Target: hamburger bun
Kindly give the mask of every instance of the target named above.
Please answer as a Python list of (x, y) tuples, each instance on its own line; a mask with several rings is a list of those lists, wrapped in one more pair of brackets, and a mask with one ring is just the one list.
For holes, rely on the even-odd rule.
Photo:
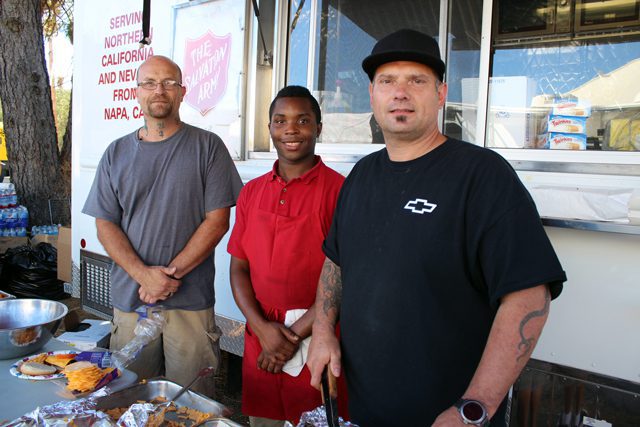
[(76, 362), (65, 367), (63, 373), (73, 372), (87, 368), (94, 368), (94, 367), (99, 369), (98, 366), (90, 362), (86, 361), (79, 361), (81, 362)]
[(19, 368), (20, 372), (26, 375), (35, 376), (48, 375), (55, 374), (58, 370), (53, 366), (48, 365), (41, 363), (28, 361), (21, 364)]

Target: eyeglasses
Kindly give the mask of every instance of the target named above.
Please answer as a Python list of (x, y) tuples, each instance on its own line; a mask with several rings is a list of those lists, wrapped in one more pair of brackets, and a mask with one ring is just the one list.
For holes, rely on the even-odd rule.
[(146, 81), (140, 82), (139, 81), (138, 86), (146, 90), (150, 90), (152, 91), (157, 89), (158, 85), (162, 85), (163, 89), (168, 90), (172, 90), (179, 87), (183, 87), (180, 83), (174, 80), (163, 80), (162, 82), (158, 82), (150, 80)]

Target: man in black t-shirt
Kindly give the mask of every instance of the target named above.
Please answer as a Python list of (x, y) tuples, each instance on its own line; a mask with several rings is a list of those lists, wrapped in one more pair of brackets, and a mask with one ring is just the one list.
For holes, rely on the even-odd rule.
[[(374, 116), (383, 132), (386, 148), (361, 159), (350, 174), (341, 191), (331, 229), (324, 243), (325, 261), (316, 298), (316, 315), (308, 361), (315, 387), (326, 365), (338, 377), (343, 367), (349, 390), (349, 410), (352, 421), (364, 427), (396, 425), (489, 425), (504, 425), (505, 395), (530, 357), (549, 313), (550, 301), (560, 293), (566, 277), (543, 228), (532, 199), (509, 164), (495, 152), (442, 135), (438, 128), (438, 111), (444, 104), (448, 86), (442, 81), (445, 70), (435, 39), (413, 30), (401, 30), (380, 40), (362, 64), (371, 80), (370, 95)], [(334, 330), (338, 318), (341, 325), (340, 343), (335, 339)]]

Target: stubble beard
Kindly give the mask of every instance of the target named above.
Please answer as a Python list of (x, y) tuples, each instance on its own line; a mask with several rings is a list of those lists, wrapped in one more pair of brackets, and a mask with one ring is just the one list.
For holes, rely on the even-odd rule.
[(154, 107), (150, 105), (149, 108), (149, 116), (156, 119), (165, 119), (171, 116), (172, 110), (171, 106), (163, 107)]

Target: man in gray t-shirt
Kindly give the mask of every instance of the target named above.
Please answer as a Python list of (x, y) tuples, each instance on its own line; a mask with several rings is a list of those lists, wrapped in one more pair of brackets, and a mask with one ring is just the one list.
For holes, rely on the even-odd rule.
[[(170, 379), (183, 384), (189, 381), (202, 367), (217, 364), (219, 330), (214, 320), (214, 248), (228, 229), (230, 208), (235, 205), (242, 183), (224, 143), (217, 135), (181, 122), (178, 109), (185, 93), (180, 68), (167, 57), (153, 56), (145, 61), (138, 70), (138, 100), (144, 113), (145, 123), (142, 128), (113, 142), (106, 150), (100, 162), (92, 188), (82, 212), (95, 217), (99, 240), (115, 263), (111, 273), (111, 292), (114, 309), (111, 350), (119, 349), (132, 339), (138, 317), (134, 310), (144, 304), (156, 304), (167, 320), (161, 337), (149, 345), (130, 368), (143, 378), (164, 374)], [(200, 381), (199, 391), (212, 395), (213, 384)]]

